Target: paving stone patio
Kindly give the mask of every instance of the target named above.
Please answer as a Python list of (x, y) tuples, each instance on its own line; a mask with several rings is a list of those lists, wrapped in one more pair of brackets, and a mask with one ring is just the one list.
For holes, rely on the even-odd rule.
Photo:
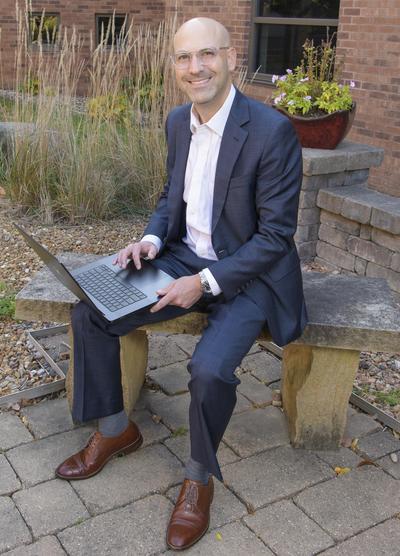
[[(239, 556), (243, 555), (310, 556), (322, 554), (328, 556), (400, 556), (400, 464), (392, 460), (391, 454), (396, 453), (400, 461), (400, 442), (377, 421), (349, 406), (345, 439), (358, 438), (355, 451), (344, 447), (337, 451), (319, 451), (295, 450), (290, 445), (285, 418), (281, 408), (272, 406), (272, 389), (279, 387), (280, 361), (255, 344), (239, 370), (238, 404), (219, 450), (219, 459), (225, 483), (217, 482), (209, 531), (199, 543), (185, 553), (192, 555)], [(186, 364), (198, 338), (190, 336), (152, 335), (153, 354), (149, 362), (148, 378), (154, 389), (145, 389), (132, 416), (142, 430), (145, 442), (139, 452), (113, 459), (99, 475), (85, 481), (65, 482), (54, 477), (54, 470), (61, 461), (81, 447), (95, 427), (95, 422), (74, 428), (65, 398), (43, 401), (20, 411), (0, 413), (0, 553), (12, 556), (92, 556), (111, 555), (148, 556), (166, 553), (165, 530), (181, 482), (183, 465), (189, 454), (187, 373)], [(338, 477), (333, 469), (338, 466), (351, 468), (347, 474)]]

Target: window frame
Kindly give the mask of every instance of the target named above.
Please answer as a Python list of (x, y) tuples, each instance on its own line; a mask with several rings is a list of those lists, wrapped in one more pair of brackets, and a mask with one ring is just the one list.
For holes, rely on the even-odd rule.
[[(125, 28), (128, 29), (129, 25), (129, 13), (122, 14), (124, 13), (106, 13), (95, 13), (95, 27), (96, 49), (100, 44), (100, 37), (99, 18), (106, 17), (110, 19), (110, 20), (121, 17), (126, 21)], [(121, 47), (117, 44), (110, 45), (106, 44), (102, 48), (110, 48), (114, 47), (119, 49)]]
[(252, 6), (251, 21), (249, 35), (248, 66), (249, 67), (248, 78), (255, 82), (267, 84), (272, 84), (272, 74), (257, 72), (256, 64), (257, 54), (257, 46), (258, 40), (257, 35), (258, 29), (258, 25), (263, 24), (274, 25), (288, 25), (309, 26), (330, 27), (334, 27), (338, 28), (339, 18), (335, 19), (331, 18), (299, 18), (258, 16), (257, 13), (259, 4), (259, 0), (252, 0)]
[[(37, 49), (42, 48), (43, 51), (50, 51), (57, 50), (59, 47), (60, 34), (61, 26), (61, 17), (59, 12), (53, 12), (47, 13), (45, 10), (41, 12), (29, 12), (28, 17), (28, 28), (29, 44), (30, 48)], [(55, 17), (57, 20), (57, 29), (56, 38), (54, 43), (45, 43), (42, 41), (40, 46), (39, 41), (34, 42), (31, 28), (31, 18), (36, 17), (40, 19), (48, 17)]]

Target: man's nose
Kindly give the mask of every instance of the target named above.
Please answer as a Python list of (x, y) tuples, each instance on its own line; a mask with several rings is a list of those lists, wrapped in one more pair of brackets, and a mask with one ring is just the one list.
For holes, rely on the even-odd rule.
[(202, 67), (202, 64), (199, 59), (196, 53), (193, 53), (190, 59), (189, 68), (189, 72), (194, 74), (199, 73)]

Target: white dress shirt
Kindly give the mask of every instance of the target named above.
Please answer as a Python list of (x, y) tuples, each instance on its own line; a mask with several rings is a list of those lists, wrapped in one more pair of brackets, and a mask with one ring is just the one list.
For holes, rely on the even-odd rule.
[[(217, 260), (211, 239), (211, 232), (213, 200), (216, 167), (223, 133), (236, 92), (232, 84), (230, 91), (224, 103), (218, 111), (210, 120), (203, 124), (200, 123), (192, 105), (191, 112), (190, 125), (192, 136), (186, 168), (183, 198), (187, 204), (186, 213), (186, 235), (182, 240), (198, 257)], [(204, 272), (210, 285), (213, 295), (218, 295), (222, 291), (209, 268), (204, 268)], [(159, 251), (162, 241), (156, 236), (148, 234), (143, 237), (141, 241), (152, 241)]]

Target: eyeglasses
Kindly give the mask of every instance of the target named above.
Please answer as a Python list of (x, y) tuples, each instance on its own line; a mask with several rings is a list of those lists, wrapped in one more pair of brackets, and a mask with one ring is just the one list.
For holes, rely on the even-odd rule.
[(203, 65), (207, 66), (213, 63), (217, 57), (219, 50), (223, 50), (231, 48), (228, 46), (225, 46), (216, 48), (213, 47), (207, 48), (194, 52), (179, 52), (171, 56), (172, 61), (175, 66), (179, 69), (185, 69), (189, 68), (191, 61), (193, 56), (196, 56), (197, 60)]

